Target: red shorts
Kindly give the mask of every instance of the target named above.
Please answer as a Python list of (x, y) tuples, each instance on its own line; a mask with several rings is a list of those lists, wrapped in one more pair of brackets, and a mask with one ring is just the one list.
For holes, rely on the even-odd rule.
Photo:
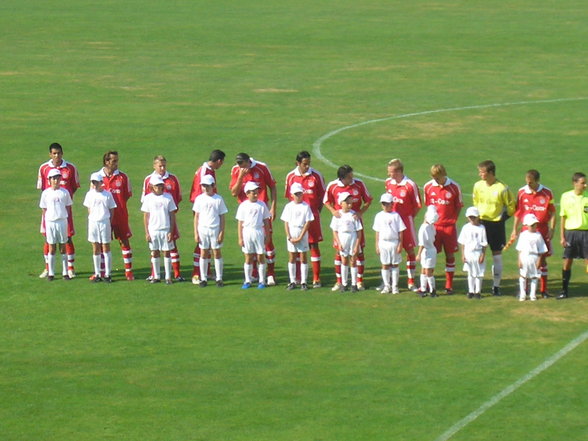
[(435, 225), (436, 234), (435, 239), (435, 246), (439, 254), (442, 250), (446, 253), (456, 253), (459, 249), (457, 238), (457, 230), (455, 224), (451, 225)]
[(128, 214), (124, 211), (118, 210), (115, 208), (111, 223), (112, 227), (112, 231), (114, 238), (120, 240), (124, 240), (132, 237), (132, 233), (129, 224), (128, 218)]
[(309, 225), (308, 234), (309, 244), (314, 244), (323, 241), (323, 239), (320, 218), (315, 215), (315, 220), (311, 221)]

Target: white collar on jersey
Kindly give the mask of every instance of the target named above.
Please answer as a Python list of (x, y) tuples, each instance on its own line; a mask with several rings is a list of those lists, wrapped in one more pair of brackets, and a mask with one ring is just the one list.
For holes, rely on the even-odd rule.
[[(453, 183), (455, 181), (452, 181), (448, 176), (445, 183), (443, 186), (447, 186)], [(433, 179), (430, 181), (432, 186), (436, 186), (441, 187), (441, 184), (438, 183)]]
[[(108, 177), (104, 168), (103, 166), (97, 173), (104, 177)], [(112, 175), (116, 175), (120, 174), (120, 170), (118, 169), (116, 169), (113, 173)]]
[(304, 174), (301, 173), (298, 167), (296, 167), (293, 171), (296, 176), (307, 176), (311, 175), (314, 170), (312, 167), (309, 167), (308, 172)]
[(168, 178), (169, 178), (170, 174), (166, 169), (166, 173), (162, 176), (160, 175), (155, 171), (149, 176), (156, 177), (154, 176), (159, 176), (164, 180)]
[(64, 168), (68, 166), (69, 164), (66, 160), (62, 159), (62, 162), (59, 166), (55, 166), (52, 161), (51, 159), (45, 163), (53, 168)]
[(395, 181), (393, 178), (390, 178), (391, 183), (397, 185), (401, 185), (405, 186), (406, 185), (408, 181), (408, 178), (405, 174), (400, 182)]
[[(525, 185), (523, 188), (525, 193), (530, 194), (534, 193), (533, 192), (533, 190), (528, 186), (530, 185)], [(539, 192), (545, 187), (541, 184), (540, 183), (536, 191), (537, 192)]]
[[(337, 186), (341, 187), (345, 187), (345, 186), (340, 179), (337, 179), (336, 182), (337, 182)], [(353, 184), (358, 181), (354, 178), (350, 184), (348, 185), (353, 185)]]

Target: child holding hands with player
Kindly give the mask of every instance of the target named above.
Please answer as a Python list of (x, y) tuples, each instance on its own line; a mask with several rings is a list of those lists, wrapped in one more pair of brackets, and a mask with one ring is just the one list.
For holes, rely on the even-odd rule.
[[(97, 172), (92, 174), (90, 178), (91, 186), (84, 199), (83, 205), (88, 208), (88, 241), (92, 243), (93, 255), (94, 277), (90, 279), (94, 283), (102, 281), (108, 283), (112, 283), (111, 274), (112, 263), (110, 245), (112, 235), (111, 226), (111, 221), (114, 210), (117, 206), (111, 193), (103, 188), (103, 178), (101, 174)], [(101, 266), (102, 256), (104, 256), (104, 279), (101, 278)]]
[(529, 228), (520, 233), (516, 248), (518, 252), (519, 282), (520, 288), (519, 301), (526, 301), (527, 282), (529, 282), (529, 297), (532, 302), (537, 300), (536, 294), (538, 281), (541, 275), (539, 270), (542, 256), (549, 251), (541, 234), (537, 231), (539, 222), (537, 218), (534, 214), (530, 213), (524, 216), (523, 221), (523, 225)]
[(290, 188), (290, 194), (293, 196), (294, 200), (285, 205), (281, 218), (284, 222), (287, 239), (287, 248), (289, 253), (288, 268), (290, 282), (287, 287), (287, 290), (292, 290), (296, 288), (296, 259), (300, 258), (300, 274), (301, 290), (305, 291), (308, 289), (307, 285), (308, 267), (307, 258), (309, 247), (308, 232), (311, 222), (315, 219), (310, 207), (307, 203), (303, 201), (304, 189), (300, 183), (293, 183)]
[(342, 283), (339, 291), (344, 292), (348, 290), (348, 273), (351, 272), (351, 292), (358, 292), (357, 281), (357, 259), (359, 248), (358, 232), (362, 230), (363, 227), (356, 214), (352, 209), (352, 195), (347, 192), (343, 192), (338, 195), (338, 202), (341, 207), (339, 211), (340, 217), (333, 217), (330, 226), (333, 231), (334, 239), (338, 253), (341, 257), (341, 275)]

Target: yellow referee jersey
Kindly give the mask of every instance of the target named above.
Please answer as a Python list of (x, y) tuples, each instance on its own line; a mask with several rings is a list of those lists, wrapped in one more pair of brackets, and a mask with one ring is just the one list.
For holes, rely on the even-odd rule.
[(504, 212), (509, 216), (513, 215), (516, 209), (516, 205), (514, 196), (507, 186), (497, 179), (492, 185), (488, 185), (485, 181), (481, 180), (475, 183), (473, 190), (473, 203), (478, 209), (480, 213), (480, 219), (490, 221), (500, 221)]
[(574, 191), (572, 190), (562, 194), (560, 204), (560, 216), (565, 218), (565, 230), (588, 230), (588, 195), (584, 193), (580, 195), (576, 195)]

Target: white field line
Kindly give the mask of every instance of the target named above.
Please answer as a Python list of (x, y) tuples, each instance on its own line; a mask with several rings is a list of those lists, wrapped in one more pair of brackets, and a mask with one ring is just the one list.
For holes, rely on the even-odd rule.
[[(501, 107), (524, 105), (542, 104), (588, 100), (588, 97), (577, 97), (575, 98), (562, 98), (545, 100), (525, 101), (477, 105), (449, 108), (410, 113), (369, 120), (339, 128), (328, 133), (317, 139), (313, 144), (313, 153), (314, 157), (331, 167), (337, 169), (339, 166), (323, 155), (321, 149), (324, 142), (328, 139), (344, 131), (367, 125), (391, 120), (408, 118), (418, 116), (440, 113), (462, 111), (476, 109), (483, 109)], [(359, 173), (354, 170), (354, 175), (364, 179), (380, 182), (384, 182), (385, 179), (375, 177)]]
[(585, 331), (569, 343), (563, 348), (527, 374), (494, 396), (489, 400), (483, 404), (477, 409), (455, 424), (434, 441), (446, 441), (466, 426), (475, 420), (493, 406), (508, 396), (520, 387), (550, 367), (585, 341), (588, 337), (588, 331)]

